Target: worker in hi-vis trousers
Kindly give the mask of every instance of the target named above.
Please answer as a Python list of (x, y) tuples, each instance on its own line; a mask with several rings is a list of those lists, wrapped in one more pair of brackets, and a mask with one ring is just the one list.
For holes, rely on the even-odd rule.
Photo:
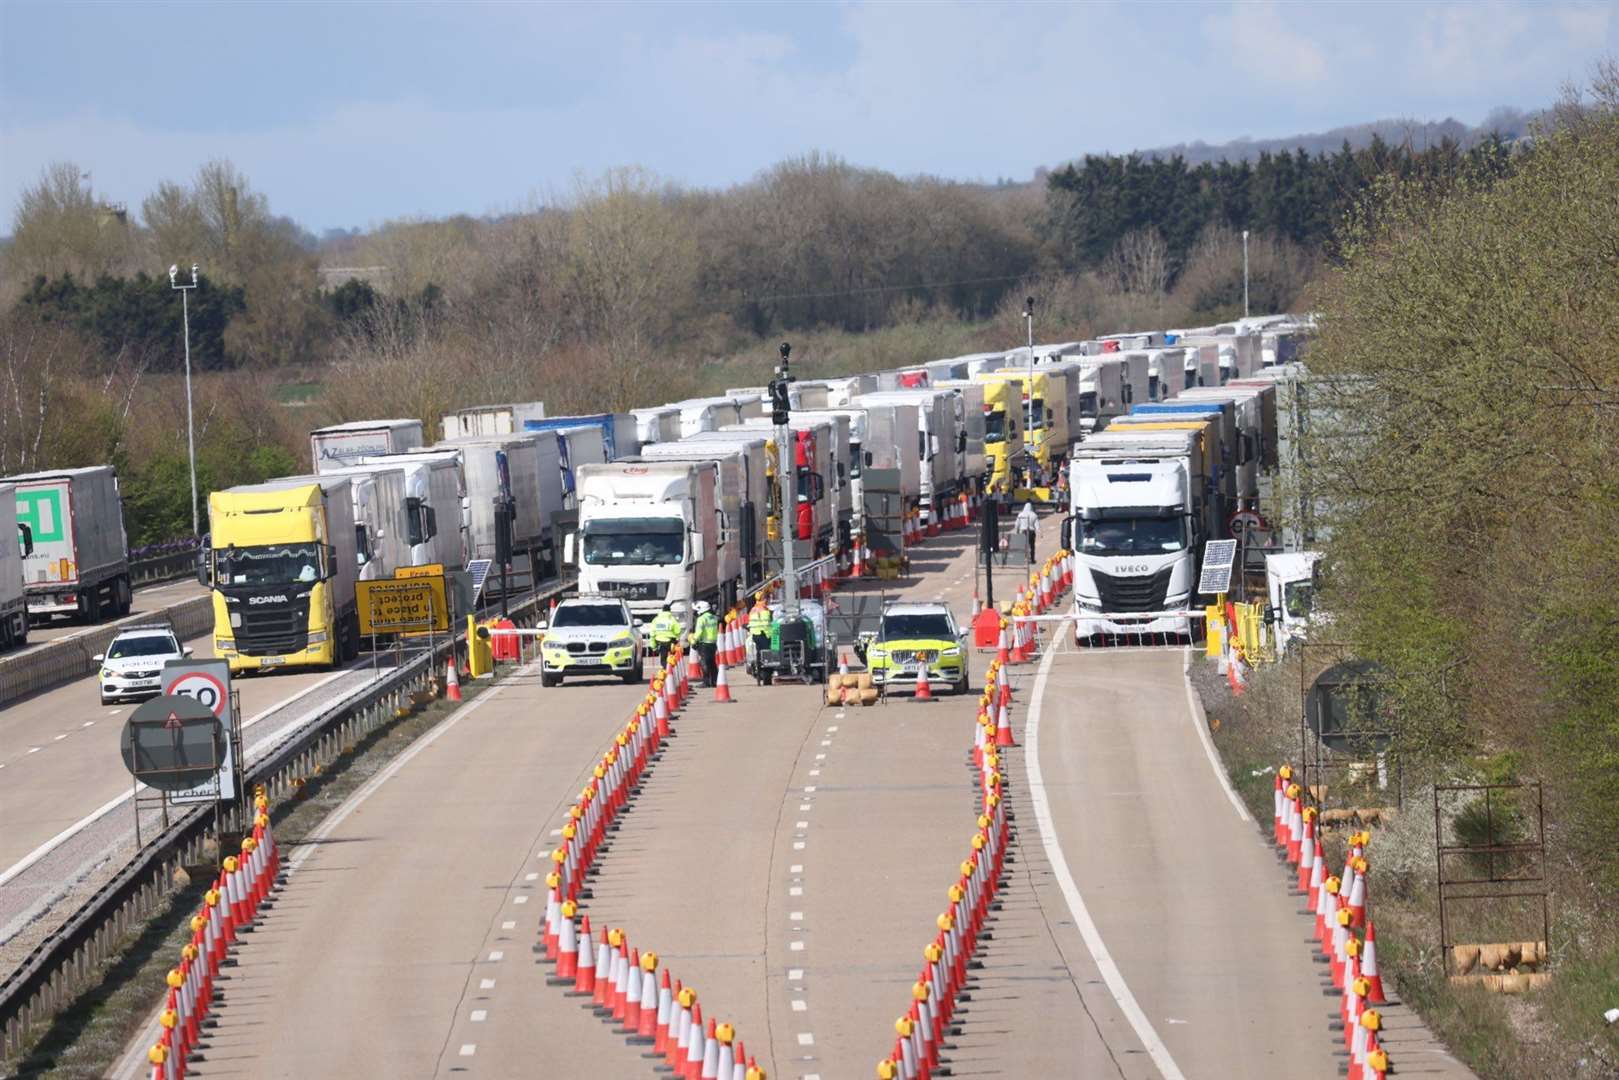
[(705, 687), (715, 687), (717, 680), (716, 651), (720, 625), (717, 615), (713, 612), (709, 603), (705, 601), (700, 601), (694, 606), (697, 614), (692, 635), (692, 639), (699, 657)]

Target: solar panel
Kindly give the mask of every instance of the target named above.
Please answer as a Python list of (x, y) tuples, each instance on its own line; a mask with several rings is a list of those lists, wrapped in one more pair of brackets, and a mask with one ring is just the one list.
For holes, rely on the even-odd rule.
[(1228, 592), (1238, 544), (1237, 540), (1212, 540), (1206, 542), (1198, 592), (1205, 595), (1214, 595)]
[(485, 582), (489, 575), (493, 563), (493, 559), (473, 559), (467, 565), (467, 569), (472, 578), (473, 594), (473, 603), (475, 607)]

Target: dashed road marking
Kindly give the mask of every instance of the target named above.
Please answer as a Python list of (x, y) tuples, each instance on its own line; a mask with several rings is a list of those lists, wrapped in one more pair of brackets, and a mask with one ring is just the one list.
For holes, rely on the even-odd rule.
[(60, 741), (68, 737), (68, 733), (63, 733), (54, 737), (54, 741)]
[(495, 988), (496, 980), (486, 978), (480, 980), (480, 989), (486, 990)]
[(81, 727), (87, 728), (94, 725), (97, 721), (91, 720), (83, 723)]
[(800, 886), (793, 886), (788, 889), (789, 896), (796, 897), (802, 896), (803, 892), (803, 888)]
[(790, 873), (797, 874), (801, 874), (804, 868), (802, 864), (794, 864), (789, 867)]
[(792, 1011), (801, 1012), (807, 1011), (808, 1006), (806, 1001), (802, 999), (792, 999), (791, 1004)]
[(815, 1042), (813, 1033), (804, 1032), (797, 1035), (797, 1041), (800, 1046), (812, 1046)]
[(827, 732), (832, 733), (836, 733), (839, 729), (837, 725), (833, 725), (826, 728)]
[(806, 812), (813, 809), (813, 804), (809, 803), (802, 803), (798, 805), (801, 812)]
[(498, 962), (503, 960), (504, 954), (501, 950), (490, 951), (488, 955), (488, 960), (491, 962)]
[(788, 971), (787, 975), (788, 981), (802, 981), (804, 977), (804, 970), (795, 968)]
[(790, 921), (799, 922), (804, 920), (804, 913), (800, 911), (795, 911), (790, 913), (789, 917)]
[(820, 745), (824, 747), (828, 747), (832, 745), (832, 740), (828, 739), (829, 740), (822, 740)]
[(538, 872), (532, 872), (525, 875), (525, 881), (534, 881), (538, 880), (539, 876)]
[(810, 776), (818, 776), (822, 773), (820, 769), (812, 769), (808, 771)]
[(504, 921), (502, 924), (502, 929), (507, 930), (515, 929), (516, 925), (516, 921)]
[(813, 794), (817, 790), (815, 786), (812, 785), (803, 787), (803, 792), (806, 794)]
[(476, 1044), (462, 1044), (459, 1050), (459, 1056), (466, 1057), (474, 1056), (476, 1052)]
[(27, 753), (31, 754), (39, 752), (43, 747), (30, 747)]
[(820, 761), (824, 761), (828, 755), (823, 752), (815, 754), (815, 760)]
[(488, 1015), (486, 1010), (473, 1010), (470, 1014), (469, 1018), (470, 1022), (477, 1023), (481, 1023), (485, 1021)]
[(805, 829), (809, 827), (809, 822), (806, 820), (802, 820), (795, 822), (795, 827), (799, 829)]
[(528, 901), (528, 896), (524, 895), (518, 895), (513, 898), (513, 904), (526, 904)]
[(805, 942), (796, 940), (789, 943), (789, 947), (790, 951), (804, 951), (805, 947)]
[(800, 851), (805, 850), (806, 846), (806, 841), (795, 841), (793, 844), (793, 849)]

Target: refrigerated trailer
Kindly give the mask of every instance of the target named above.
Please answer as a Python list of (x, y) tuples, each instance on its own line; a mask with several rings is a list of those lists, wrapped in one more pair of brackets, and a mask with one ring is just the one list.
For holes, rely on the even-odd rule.
[(403, 452), (423, 445), (423, 425), (419, 420), (409, 419), (355, 421), (328, 426), (310, 432), (312, 470), (316, 473), (324, 473), (334, 469), (358, 464), (368, 457)]

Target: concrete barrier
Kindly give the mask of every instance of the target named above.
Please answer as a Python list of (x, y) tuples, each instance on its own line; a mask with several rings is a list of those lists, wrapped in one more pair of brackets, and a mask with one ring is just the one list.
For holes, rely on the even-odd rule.
[(98, 667), (93, 657), (103, 653), (117, 633), (129, 625), (168, 621), (182, 640), (208, 632), (212, 624), (212, 595), (203, 595), (157, 611), (129, 616), (0, 660), (0, 706), (95, 673)]

